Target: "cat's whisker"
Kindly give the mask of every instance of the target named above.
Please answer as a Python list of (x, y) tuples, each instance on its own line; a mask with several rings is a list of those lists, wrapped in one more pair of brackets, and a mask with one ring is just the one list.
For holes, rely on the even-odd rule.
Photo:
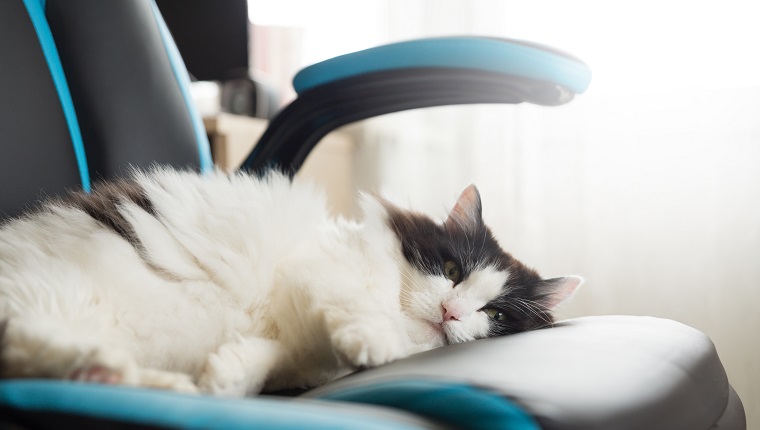
[(472, 250), (472, 248), (470, 244), (467, 232), (467, 230), (459, 219), (455, 217), (453, 217), (454, 220), (458, 225), (462, 231), (463, 234), (467, 243), (467, 248), (471, 250)]
[(411, 283), (414, 284), (415, 281), (411, 277), (408, 273), (408, 269), (404, 267), (400, 273), (401, 275)]
[(549, 325), (553, 327), (553, 321), (547, 312), (545, 306), (542, 305), (536, 302), (527, 300), (522, 301), (530, 308), (532, 312), (536, 315), (543, 321)]
[(531, 314), (537, 316), (543, 320), (542, 316), (536, 309), (534, 304), (527, 300), (516, 297), (512, 299), (514, 304), (520, 310), (527, 316)]
[(515, 298), (515, 302), (517, 303), (547, 324), (553, 327), (553, 321), (548, 316), (545, 311), (547, 309), (542, 305), (534, 301), (520, 298)]
[(486, 241), (487, 237), (487, 229), (483, 229), (482, 234), (481, 244), (481, 248), (479, 252), (479, 255), (482, 255), (485, 248)]
[(413, 294), (410, 292), (402, 288), (399, 293), (399, 296), (403, 298), (409, 299), (413, 298)]
[(556, 321), (559, 321), (568, 319), (568, 317), (566, 315), (556, 311), (553, 311), (553, 315)]
[[(406, 273), (407, 269), (405, 267), (400, 273), (408, 282), (408, 284), (416, 290), (420, 291), (424, 291), (424, 287), (422, 286), (416, 281), (408, 274)], [(411, 297), (411, 294), (402, 288), (400, 293), (404, 293)]]
[(519, 312), (523, 315), (527, 317), (531, 316), (528, 308), (523, 304), (519, 302), (516, 302), (515, 305), (514, 309)]

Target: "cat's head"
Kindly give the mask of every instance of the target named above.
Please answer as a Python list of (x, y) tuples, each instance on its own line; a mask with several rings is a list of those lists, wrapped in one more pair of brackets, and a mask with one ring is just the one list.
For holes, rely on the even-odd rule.
[(553, 321), (552, 310), (572, 294), (583, 281), (579, 276), (544, 279), (501, 248), (482, 218), (481, 199), (475, 186), (469, 186), (462, 194), (444, 222), (436, 222), (428, 216), (401, 209), (384, 201), (388, 225), (398, 238), (403, 256), (400, 263), (402, 275), (401, 302), (402, 309), (409, 319), (410, 334), (416, 343), (435, 346), (515, 333), (550, 326)]

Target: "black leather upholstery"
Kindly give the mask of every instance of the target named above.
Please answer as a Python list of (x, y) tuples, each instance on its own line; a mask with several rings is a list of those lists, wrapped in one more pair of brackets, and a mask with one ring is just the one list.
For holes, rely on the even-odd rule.
[[(192, 118), (165, 45), (152, 1), (115, 0), (104, 2), (97, 0), (46, 0), (43, 19), (52, 33), (53, 50), (60, 58), (60, 63), (45, 57), (40, 40), (40, 28), (35, 29), (34, 13), (20, 0), (0, 2), (0, 144), (0, 220), (16, 215), (35, 203), (41, 196), (56, 196), (70, 189), (82, 189), (84, 177), (88, 176), (94, 181), (124, 175), (127, 166), (146, 167), (156, 163), (197, 169), (203, 164), (198, 134)], [(80, 163), (85, 172), (81, 174), (61, 99), (53, 81), (49, 64), (58, 64), (66, 81), (76, 119), (74, 123), (81, 133), (86, 163)]]
[(70, 136), (58, 96), (31, 20), (22, 1), (0, 1), (0, 89), (0, 174), (0, 219), (15, 215), (41, 194), (60, 194), (67, 188), (81, 187), (80, 177)]
[(47, 0), (46, 13), (67, 77), (79, 120), (92, 178), (119, 176), (128, 164), (144, 167), (154, 162), (183, 166), (199, 166), (199, 155), (191, 120), (168, 58), (150, 2), (127, 0)]
[[(595, 316), (564, 321), (556, 324), (554, 328), (454, 345), (422, 353), (340, 379), (308, 392), (303, 397), (353, 401), (384, 383), (421, 380), (448, 381), (467, 384), (495, 392), (518, 403), (547, 430), (641, 430), (745, 429), (746, 425), (743, 405), (730, 386), (725, 371), (712, 341), (697, 330), (671, 320), (631, 316)], [(375, 404), (388, 404), (380, 396)]]

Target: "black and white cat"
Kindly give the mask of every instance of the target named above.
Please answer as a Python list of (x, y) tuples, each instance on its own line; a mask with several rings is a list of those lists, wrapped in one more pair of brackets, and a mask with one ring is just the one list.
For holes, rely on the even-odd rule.
[(102, 185), (93, 192), (46, 203), (38, 210), (0, 226), (0, 377), (61, 378), (236, 395), (322, 384), (357, 368), (375, 366), (418, 352), (449, 344), (551, 326), (551, 310), (576, 290), (582, 279), (574, 276), (545, 280), (501, 249), (481, 218), (481, 200), (474, 185), (464, 190), (447, 219), (439, 222), (367, 194), (359, 196), (363, 217), (358, 223), (330, 216), (323, 193), (309, 183), (273, 173), (259, 179), (242, 174), (203, 175), (159, 168), (149, 172), (135, 172), (132, 179)]

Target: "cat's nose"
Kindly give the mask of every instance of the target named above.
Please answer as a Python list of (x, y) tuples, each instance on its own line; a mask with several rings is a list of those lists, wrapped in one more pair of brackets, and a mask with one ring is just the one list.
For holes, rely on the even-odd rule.
[(454, 320), (459, 321), (462, 315), (461, 309), (457, 306), (447, 303), (443, 304), (442, 303), (443, 313), (444, 314), (443, 319), (445, 321), (450, 321)]

